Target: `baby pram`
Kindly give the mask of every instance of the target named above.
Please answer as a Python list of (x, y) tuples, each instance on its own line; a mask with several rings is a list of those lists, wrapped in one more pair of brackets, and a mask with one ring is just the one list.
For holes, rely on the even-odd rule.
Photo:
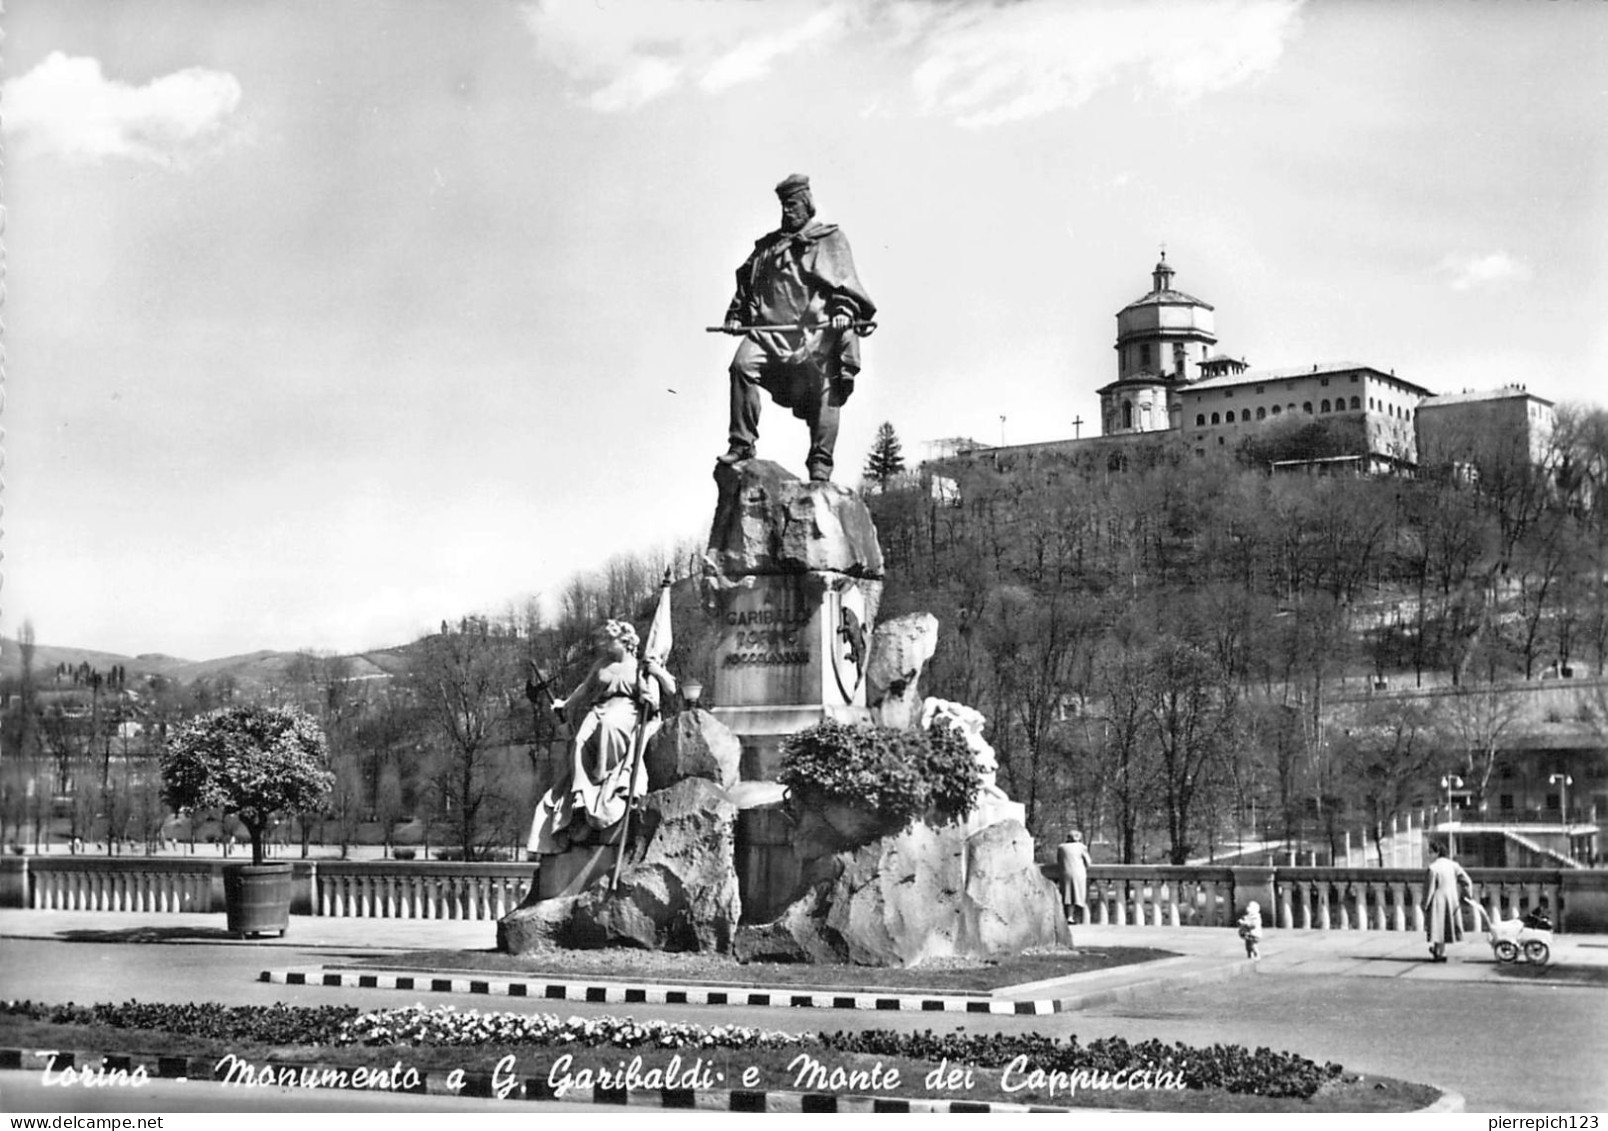
[(1495, 956), (1499, 963), (1513, 963), (1522, 955), (1526, 961), (1539, 965), (1549, 962), (1553, 933), (1551, 920), (1539, 910), (1532, 910), (1519, 918), (1493, 921), (1482, 905), (1467, 899), (1482, 920)]

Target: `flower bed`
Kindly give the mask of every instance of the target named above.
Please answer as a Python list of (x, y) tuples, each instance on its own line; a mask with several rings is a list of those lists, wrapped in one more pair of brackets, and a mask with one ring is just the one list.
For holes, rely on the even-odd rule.
[(387, 1046), (447, 1045), (451, 1046), (514, 1045), (674, 1049), (678, 1050), (783, 1048), (815, 1041), (806, 1035), (735, 1025), (705, 1027), (699, 1024), (602, 1016), (560, 1018), (555, 1015), (461, 1010), (451, 1006), (412, 1006), (366, 1013), (343, 1024), (333, 1043), (344, 1045)]
[(936, 1063), (946, 1060), (986, 1068), (1004, 1068), (1017, 1061), (1048, 1072), (1132, 1073), (1136, 1071), (1171, 1072), (1186, 1088), (1275, 1097), (1309, 1098), (1342, 1076), (1342, 1066), (1332, 1063), (1322, 1065), (1291, 1053), (1218, 1044), (1205, 1049), (1153, 1040), (1135, 1043), (1119, 1038), (1099, 1038), (1083, 1046), (1074, 1035), (1063, 1041), (1037, 1034), (1021, 1035), (917, 1032), (903, 1033), (887, 1030), (867, 1030), (820, 1035), (823, 1047), (839, 1053), (899, 1056)]

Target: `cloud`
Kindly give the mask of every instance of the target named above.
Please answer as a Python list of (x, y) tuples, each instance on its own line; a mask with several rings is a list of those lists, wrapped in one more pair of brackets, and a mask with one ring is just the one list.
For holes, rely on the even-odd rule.
[(24, 151), (53, 153), (84, 160), (121, 157), (168, 165), (180, 163), (225, 139), (225, 124), (241, 102), (242, 88), (233, 74), (193, 67), (134, 86), (104, 77), (99, 60), (53, 52), (33, 70), (0, 86), (4, 130)]
[(937, 7), (903, 0), (899, 16), (923, 55), (911, 78), (923, 111), (951, 115), (962, 125), (981, 128), (1079, 106), (1102, 90), (1122, 84), (1185, 102), (1253, 79), (1273, 69), (1296, 28), (1301, 0), (1097, 0), (1073, 5), (1060, 0), (1023, 0), (1007, 5), (968, 4)]
[(1482, 255), (1466, 254), (1448, 256), (1439, 266), (1440, 273), (1447, 278), (1452, 290), (1463, 291), (1528, 282), (1532, 276), (1530, 268), (1504, 251), (1498, 251)]
[(844, 26), (846, 9), (782, 0), (776, 3), (727, 3), (711, 0), (539, 0), (522, 6), (523, 19), (534, 38), (538, 57), (567, 76), (582, 92), (582, 103), (601, 112), (631, 111), (690, 83), (710, 94), (766, 77), (776, 61), (836, 37)]
[[(895, 68), (918, 112), (948, 116), (967, 126), (987, 126), (1076, 107), (1103, 89), (1127, 82), (1137, 90), (1186, 101), (1254, 79), (1274, 68), (1295, 29), (1302, 0), (1080, 0), (841, 0), (827, 5), (801, 0), (533, 0), (521, 9), (540, 58), (570, 79), (584, 104), (601, 111), (630, 111), (687, 86), (711, 95), (766, 78), (786, 58), (836, 49)], [(879, 114), (891, 112), (887, 91), (873, 97)]]
[(817, 43), (826, 44), (838, 38), (848, 25), (842, 10), (828, 9), (819, 12), (802, 23), (793, 25), (778, 34), (756, 36), (739, 43), (711, 63), (699, 81), (700, 88), (712, 94), (743, 82), (756, 80), (767, 76), (773, 61)]

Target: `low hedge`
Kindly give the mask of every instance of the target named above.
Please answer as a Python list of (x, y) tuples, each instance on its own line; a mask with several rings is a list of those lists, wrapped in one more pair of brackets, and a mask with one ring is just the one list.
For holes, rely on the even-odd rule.
[(313, 1007), (276, 1004), (268, 1006), (227, 1006), (217, 1003), (107, 1003), (85, 1006), (69, 1003), (58, 1005), (25, 1000), (0, 1002), (0, 1014), (57, 1024), (163, 1031), (179, 1035), (211, 1039), (251, 1041), (269, 1044), (333, 1045), (345, 1026), (356, 1020), (362, 1011), (354, 1006), (337, 1005)]

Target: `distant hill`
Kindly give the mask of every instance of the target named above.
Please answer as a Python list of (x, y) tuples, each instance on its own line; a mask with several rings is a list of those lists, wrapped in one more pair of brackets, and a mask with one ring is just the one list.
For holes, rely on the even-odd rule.
[[(73, 669), (84, 662), (103, 672), (120, 664), (126, 671), (131, 683), (149, 676), (161, 676), (181, 684), (232, 677), (242, 688), (268, 687), (285, 681), (287, 669), (303, 653), (266, 650), (197, 662), (154, 652), (131, 656), (91, 649), (37, 644), (34, 650), (33, 670), (40, 681), (47, 681), (61, 664)], [(407, 666), (415, 648), (411, 644), (345, 656), (353, 678), (372, 678), (400, 674)], [(21, 674), (21, 651), (16, 639), (0, 637), (0, 679), (18, 679)]]

